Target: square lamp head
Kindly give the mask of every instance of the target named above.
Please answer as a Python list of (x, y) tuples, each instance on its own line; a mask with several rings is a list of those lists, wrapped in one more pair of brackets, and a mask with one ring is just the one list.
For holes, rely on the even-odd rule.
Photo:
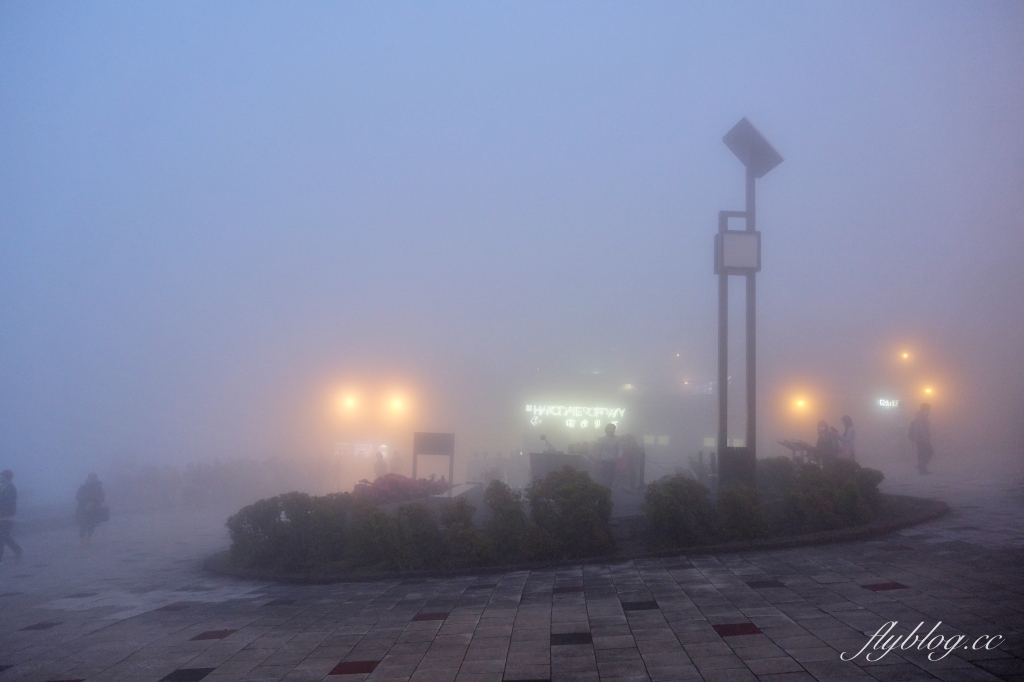
[(762, 177), (782, 162), (783, 158), (745, 116), (723, 137), (723, 141), (726, 145), (753, 175), (758, 179)]

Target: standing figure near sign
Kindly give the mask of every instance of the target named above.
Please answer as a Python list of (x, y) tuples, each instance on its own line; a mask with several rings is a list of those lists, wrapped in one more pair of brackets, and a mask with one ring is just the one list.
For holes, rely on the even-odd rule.
[(855, 446), (856, 444), (856, 431), (853, 425), (852, 418), (848, 416), (842, 416), (842, 422), (845, 428), (840, 438), (840, 456), (846, 459), (856, 462)]
[(379, 449), (376, 453), (374, 465), (374, 473), (375, 479), (381, 478), (388, 474), (388, 465), (384, 458), (383, 454)]
[(623, 447), (621, 441), (615, 434), (616, 426), (610, 422), (605, 428), (606, 437), (599, 439), (596, 453), (597, 463), (597, 482), (611, 489), (615, 479), (615, 473), (618, 462), (623, 455)]
[(931, 440), (929, 416), (930, 412), (930, 404), (923, 403), (915, 418), (910, 424), (908, 436), (913, 443), (917, 454), (917, 467), (919, 474), (928, 474), (928, 465), (932, 458), (934, 453)]

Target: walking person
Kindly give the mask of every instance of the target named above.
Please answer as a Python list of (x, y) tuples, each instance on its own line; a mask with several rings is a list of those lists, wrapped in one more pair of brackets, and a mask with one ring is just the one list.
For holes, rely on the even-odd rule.
[(910, 424), (908, 436), (914, 444), (917, 456), (917, 468), (920, 475), (929, 474), (928, 465), (934, 454), (931, 440), (929, 416), (930, 412), (930, 404), (924, 403), (920, 408), (915, 418)]
[(94, 472), (87, 475), (87, 481), (78, 490), (76, 496), (77, 507), (76, 512), (76, 519), (79, 526), (81, 546), (86, 546), (91, 543), (94, 530), (102, 522), (107, 520), (108, 509), (105, 505), (105, 494), (101, 483)]
[(615, 434), (616, 427), (614, 423), (609, 423), (605, 428), (606, 437), (599, 439), (596, 453), (598, 470), (597, 475), (598, 483), (608, 488), (612, 488), (615, 481), (615, 475), (619, 460), (623, 457), (623, 447), (619, 438)]
[(14, 475), (12, 470), (8, 469), (0, 472), (0, 560), (6, 547), (10, 547), (15, 555), (15, 561), (20, 560), (23, 550), (14, 540), (11, 535), (14, 523), (14, 518), (16, 514), (17, 491), (12, 481)]
[(852, 418), (848, 416), (842, 416), (842, 422), (844, 425), (844, 430), (840, 437), (840, 456), (851, 461), (856, 462), (856, 430), (853, 424)]

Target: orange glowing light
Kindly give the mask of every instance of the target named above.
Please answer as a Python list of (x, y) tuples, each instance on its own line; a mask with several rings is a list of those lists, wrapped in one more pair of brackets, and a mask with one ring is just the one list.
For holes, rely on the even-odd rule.
[(794, 406), (798, 409), (802, 410), (806, 408), (806, 399), (799, 398), (794, 401)]
[(929, 395), (933, 393), (933, 391), (932, 387), (927, 387), (925, 388), (924, 389), (924, 393)]
[(338, 411), (344, 414), (350, 414), (357, 410), (359, 403), (358, 397), (354, 394), (350, 393), (344, 393), (336, 397), (335, 405)]
[(908, 352), (904, 352), (903, 354), (902, 352), (902, 359), (906, 360), (910, 357)]

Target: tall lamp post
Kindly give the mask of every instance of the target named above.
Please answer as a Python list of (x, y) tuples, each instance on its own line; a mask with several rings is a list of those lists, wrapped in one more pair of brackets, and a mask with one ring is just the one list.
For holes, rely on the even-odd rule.
[[(745, 116), (723, 137), (723, 141), (746, 168), (746, 206), (744, 211), (720, 211), (715, 244), (715, 271), (719, 279), (718, 343), (719, 347), (718, 379), (719, 419), (717, 443), (719, 479), (720, 486), (731, 482), (754, 485), (756, 464), (756, 274), (761, 268), (761, 233), (756, 229), (755, 180), (761, 178), (783, 161), (782, 157)], [(747, 411), (746, 438), (743, 447), (728, 447), (728, 275), (740, 275), (746, 277), (746, 405)], [(745, 230), (729, 230), (728, 225), (729, 218), (745, 218)]]

